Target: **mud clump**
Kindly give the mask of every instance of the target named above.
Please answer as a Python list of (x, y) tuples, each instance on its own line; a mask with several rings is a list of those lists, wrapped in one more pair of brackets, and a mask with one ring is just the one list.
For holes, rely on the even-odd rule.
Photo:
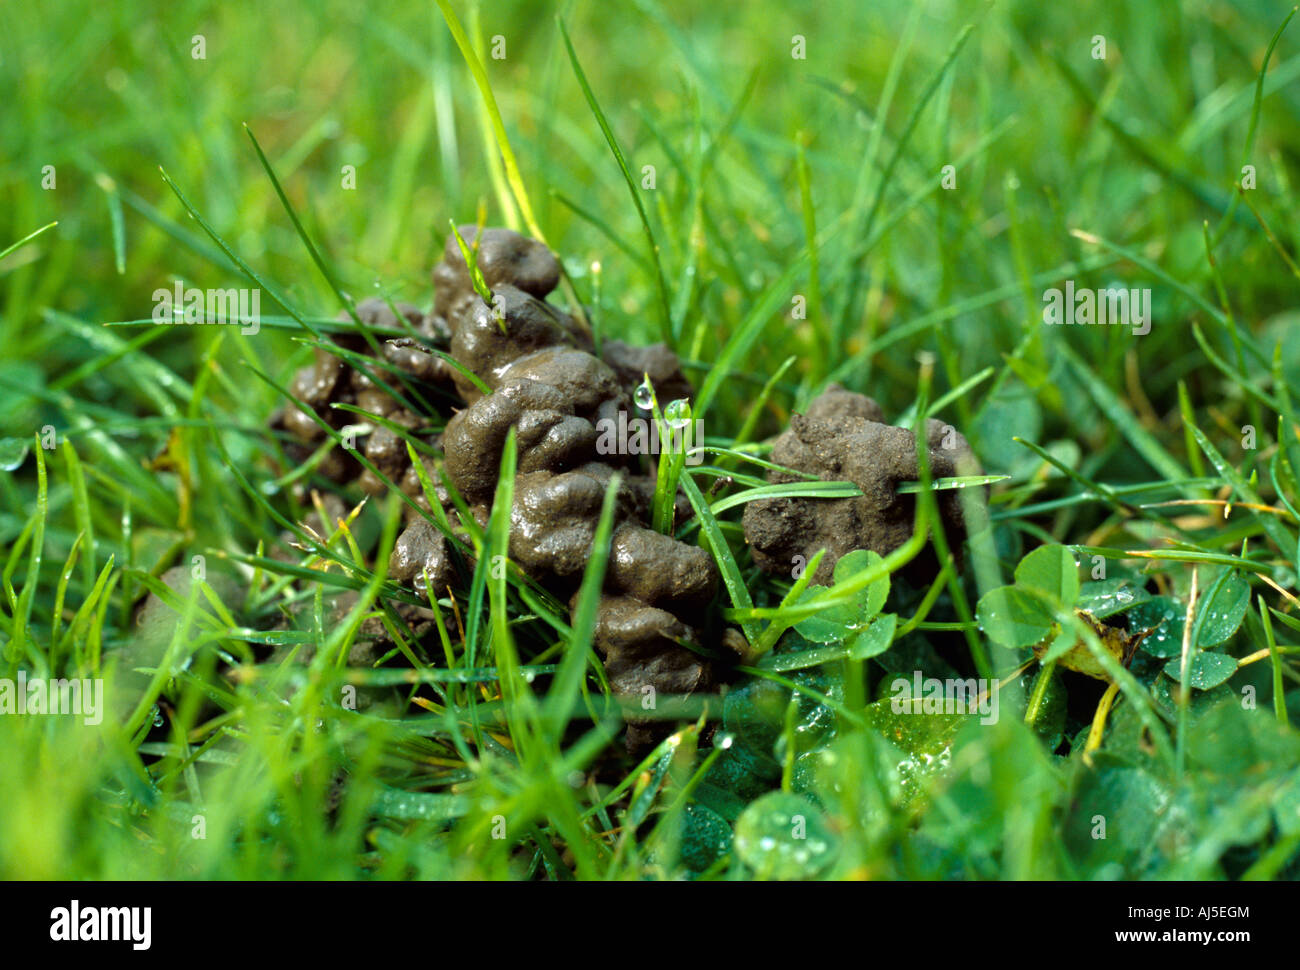
[(496, 487), (501, 455), (509, 429), (515, 428), (519, 458), (518, 469), (522, 474), (541, 470), (562, 471), (595, 459), (596, 430), (592, 422), (573, 414), (573, 403), (554, 386), (529, 379), (522, 379), (506, 383), (471, 407), (458, 413), (449, 421), (443, 440), (447, 473), (468, 501), (488, 501)]
[(422, 517), (413, 520), (398, 537), (389, 561), (388, 577), (412, 585), (419, 595), (428, 596), (431, 589), (435, 598), (453, 582), (454, 574), (446, 536)]
[[(544, 244), (506, 229), (487, 227), (478, 243), (476, 263), (488, 287), (494, 292), (503, 284), (509, 285), (542, 299), (556, 288), (560, 279), (561, 267), (556, 257)], [(446, 319), (460, 319), (472, 308), (478, 298), (471, 284), (469, 270), (455, 236), (451, 234), (446, 241), (443, 260), (433, 266), (432, 277), (435, 289), (435, 311)], [(468, 245), (473, 246), (478, 237), (477, 226), (460, 226), (457, 230)]]
[[(428, 501), (399, 429), (439, 453), (420, 457), (423, 469), (445, 511), (454, 505), (441, 477), (460, 494), (480, 527), (489, 521), (507, 434), (515, 431), (517, 471), (510, 521), (509, 556), (529, 576), (563, 598), (575, 596), (591, 554), (605, 493), (618, 474), (615, 526), (594, 638), (617, 694), (641, 698), (648, 687), (659, 693), (684, 694), (711, 689), (717, 680), (710, 663), (683, 644), (700, 645), (698, 622), (719, 586), (716, 568), (708, 553), (647, 528), (655, 479), (630, 456), (597, 454), (598, 422), (632, 410), (633, 391), (648, 375), (664, 401), (692, 395), (676, 355), (663, 344), (642, 348), (611, 339), (599, 356), (584, 322), (545, 300), (561, 279), (560, 261), (542, 244), (510, 230), (459, 228), (492, 295), (488, 302), (476, 291), (458, 241), (451, 235), (433, 274), (435, 301), (427, 313), (412, 305), (370, 299), (356, 308), (366, 326), (411, 333), (405, 339), (380, 338), (378, 349), (359, 332), (336, 335), (337, 355), (318, 348), (311, 363), (296, 374), (290, 390), (295, 399), (272, 419), (272, 427), (283, 434), (287, 460), (301, 464), (346, 425), (369, 424), (355, 439), (355, 450), (329, 449), (317, 470), (337, 484), (357, 483), (366, 494), (382, 495), (389, 479), (427, 513)], [(389, 558), (388, 577), (411, 587), (421, 596), (439, 596), (461, 585), (452, 538), (412, 509)], [(639, 748), (660, 733), (644, 722), (629, 730), (629, 747)], [(446, 352), (464, 367), (462, 372), (433, 351)], [(681, 496), (675, 508), (679, 519), (690, 513)], [(337, 404), (363, 410), (373, 421)]]
[[(706, 621), (720, 581), (711, 553), (649, 528), (656, 481), (654, 463), (630, 454), (604, 454), (603, 429), (633, 411), (637, 389), (648, 375), (660, 402), (693, 397), (676, 354), (664, 344), (641, 347), (610, 338), (598, 353), (581, 312), (570, 313), (546, 301), (563, 276), (560, 262), (545, 245), (506, 229), (458, 228), (490, 293), (480, 295), (454, 234), (432, 274), (436, 289), (431, 310), (370, 300), (357, 307), (366, 324), (412, 333), (376, 346), (351, 332), (336, 339), (347, 360), (320, 350), (294, 381), (292, 403), (273, 422), (289, 441), (288, 458), (300, 462), (327, 442), (328, 432), (365, 419), (335, 404), (356, 407), (376, 418), (354, 453), (333, 448), (318, 469), (337, 483), (356, 481), (367, 494), (382, 494), (387, 478), (430, 514), (420, 471), (454, 524), (450, 535), (411, 509), (388, 562), (388, 577), (434, 598), (463, 587), (473, 545), (452, 511), (454, 492), (481, 528), (488, 523), (498, 487), (503, 449), (513, 430), (517, 473), (509, 516), (509, 557), (527, 576), (573, 607), (592, 553), (605, 495), (613, 486), (613, 532), (593, 637), (615, 694), (625, 700), (628, 748), (639, 751), (666, 734), (666, 726), (640, 712), (646, 696), (711, 693), (722, 677), (711, 657), (737, 651), (736, 634)], [(747, 504), (742, 523), (757, 566), (771, 573), (788, 573), (797, 559), (828, 550), (815, 578), (828, 583), (837, 559), (855, 548), (888, 554), (911, 537), (915, 501), (897, 486), (918, 476), (913, 432), (888, 425), (872, 399), (832, 386), (776, 440), (772, 461), (823, 480), (852, 480), (864, 494), (852, 499), (768, 499)], [(926, 427), (933, 476), (969, 474), (976, 464), (964, 437), (933, 420)], [(956, 537), (962, 531), (961, 510), (954, 492), (937, 495), (945, 528)], [(396, 427), (427, 447), (416, 468)], [(674, 526), (692, 513), (681, 493), (675, 497)], [(774, 471), (773, 483), (800, 481), (797, 475)], [(372, 362), (373, 377), (362, 373), (361, 360)]]
[[(489, 304), (475, 292), (460, 247), (453, 235), (432, 275), (438, 288), (435, 308), (449, 324), (451, 354), (493, 392), (487, 395), (463, 373), (452, 376), (458, 391), (470, 405), (450, 418), (442, 442), (448, 479), (485, 519), (498, 481), (502, 451), (510, 428), (516, 432), (517, 474), (510, 518), (509, 555), (527, 574), (561, 595), (574, 596), (590, 558), (604, 497), (616, 472), (615, 528), (594, 637), (617, 695), (640, 698), (648, 687), (658, 693), (683, 694), (710, 690), (716, 679), (711, 664), (681, 643), (700, 644), (700, 635), (691, 623), (715, 595), (719, 579), (709, 553), (647, 528), (654, 480), (638, 471), (624, 455), (597, 455), (597, 425), (632, 409), (632, 394), (648, 374), (660, 395), (691, 396), (676, 355), (662, 344), (640, 349), (612, 339), (599, 357), (583, 323), (544, 300), (559, 282), (560, 264), (545, 246), (504, 229), (488, 229), (479, 240), (476, 261), (493, 296)], [(631, 723), (628, 747), (640, 748), (657, 734), (648, 723)], [(457, 230), (469, 245), (478, 238), (475, 226)]]
[(602, 358), (613, 369), (623, 387), (636, 387), (648, 376), (660, 400), (688, 399), (693, 396), (694, 390), (682, 373), (678, 356), (662, 342), (647, 346), (630, 345), (618, 340), (608, 340), (603, 343)]
[[(344, 350), (366, 358), (366, 368), (357, 367), (321, 348), (315, 348), (313, 362), (297, 373), (289, 391), (301, 404), (290, 403), (272, 417), (271, 429), (286, 432), (291, 438), (284, 452), (291, 463), (302, 464), (329, 436), (324, 425), (338, 431), (349, 425), (367, 423), (365, 416), (333, 406), (337, 404), (351, 405), (377, 417), (368, 433), (356, 436), (356, 451), (409, 495), (416, 496), (421, 490), (402, 438), (381, 421), (385, 420), (412, 432), (428, 422), (377, 381), (384, 383), (408, 402), (415, 396), (428, 395), (448, 401), (454, 392), (453, 368), (410, 337), (394, 339), (375, 336), (380, 352), (377, 356), (362, 332), (336, 335), (335, 342)], [(408, 303), (395, 304), (401, 320), (385, 300), (373, 298), (356, 305), (357, 315), (368, 327), (385, 330), (410, 329), (431, 346), (449, 347), (450, 333), (446, 322), (438, 313), (425, 313)], [(368, 495), (380, 495), (386, 491), (385, 482), (343, 448), (329, 450), (318, 469), (323, 476), (341, 484), (357, 480)], [(352, 319), (344, 312), (340, 320)]]
[[(819, 549), (827, 549), (814, 578), (818, 583), (830, 583), (837, 559), (855, 549), (867, 549), (886, 556), (911, 538), (916, 510), (913, 496), (898, 494), (898, 484), (919, 478), (914, 432), (885, 424), (882, 410), (873, 399), (833, 384), (800, 415), (793, 415), (788, 429), (775, 440), (771, 461), (825, 481), (846, 480), (860, 487), (863, 496), (843, 499), (782, 498), (755, 501), (747, 505), (741, 521), (756, 565), (768, 573), (788, 575), (798, 561), (808, 562)], [(933, 478), (978, 474), (979, 465), (966, 439), (945, 423), (931, 418), (926, 425), (930, 470)], [(948, 490), (936, 493), (946, 535), (953, 541), (965, 534), (958, 493)], [(773, 484), (801, 481), (796, 476), (774, 470), (768, 477)]]

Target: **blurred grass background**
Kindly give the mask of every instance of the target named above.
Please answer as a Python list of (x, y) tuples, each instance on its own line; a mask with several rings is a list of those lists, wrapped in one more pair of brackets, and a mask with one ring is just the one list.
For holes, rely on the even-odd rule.
[[(348, 3), (288, 4), (257, 13), (216, 4), (180, 3), (164, 9), (55, 3), (39, 12), (12, 4), (0, 15), (8, 42), (1, 70), (12, 100), (4, 114), (2, 237), (11, 241), (56, 218), (57, 231), (8, 265), (3, 282), (5, 355), (56, 374), (96, 353), (41, 320), (45, 306), (94, 322), (148, 316), (152, 291), (178, 277), (207, 287), (233, 282), (227, 267), (180, 245), (157, 221), (196, 233), (158, 174), (162, 165), (239, 253), (309, 310), (332, 314), (332, 294), (310, 266), (239, 126), (246, 121), (265, 147), (292, 201), (358, 296), (381, 280), (401, 298), (428, 300), (428, 276), (450, 218), (473, 220), (480, 200), (500, 220), (484, 154), (475, 90), (435, 6), (397, 3), (380, 15)], [(1138, 245), (1189, 286), (1207, 277), (1200, 223), (1226, 201), (1241, 164), (1253, 85), (1269, 37), (1289, 8), (1277, 3), (1107, 4), (1089, 12), (1034, 4), (921, 4), (885, 137), (884, 154), (962, 25), (974, 19), (978, 28), (910, 140), (886, 212), (996, 131), (997, 139), (960, 170), (956, 191), (933, 193), (865, 259), (875, 291), (823, 274), (827, 308), (854, 302), (837, 355), (860, 348), (866, 332), (1017, 281), (1080, 257), (1071, 228)], [(804, 239), (794, 144), (806, 134), (813, 197), (822, 226), (849, 207), (875, 173), (860, 172), (874, 108), (908, 24), (905, 6), (839, 5), (788, 12), (763, 4), (681, 10), (649, 2), (627, 5), (574, 4), (566, 16), (580, 56), (635, 170), (655, 164), (660, 185), (649, 206), (671, 275), (685, 247), (693, 132), (717, 133), (754, 77), (738, 121), (720, 144), (705, 191), (705, 239), (698, 272), (706, 291), (696, 312), (711, 317), (710, 344)], [(500, 3), (482, 12), (481, 35), (505, 37), (506, 58), (485, 61), (547, 239), (579, 273), (598, 258), (619, 328), (652, 337), (654, 304), (641, 269), (556, 197), (560, 194), (608, 223), (638, 254), (645, 255), (623, 184), (568, 68), (549, 4)], [(1297, 149), (1297, 62), (1282, 55), (1271, 73), (1253, 161), (1262, 174), (1257, 203), (1293, 243), (1292, 176)], [(1012, 300), (964, 314), (917, 336), (951, 352), (967, 376), (1013, 349), (1039, 304)], [(1271, 272), (1266, 241), (1244, 226), (1228, 237), (1240, 250), (1222, 259), (1251, 282), (1233, 294), (1241, 315), (1264, 326), (1295, 292), (1285, 275)], [(1159, 401), (1191, 367), (1169, 351), (1183, 342), (1177, 327), (1165, 326), (1137, 349), (1169, 365), (1143, 375), (1146, 394)], [(109, 198), (97, 179), (106, 176), (124, 199), (125, 274), (115, 273)], [(156, 352), (178, 361), (193, 360), (211, 333), (168, 334)], [(788, 348), (770, 333), (748, 361), (753, 374), (770, 375)], [(899, 365), (881, 354), (882, 379), (858, 381), (897, 405), (910, 399), (910, 387), (889, 390)], [(1109, 118), (1168, 171), (1138, 159), (1102, 118)], [(1053, 56), (1084, 80), (1099, 112), (1074, 93)], [(105, 374), (101, 394), (141, 398)], [(1097, 340), (1105, 366), (1127, 345)], [(1105, 62), (1088, 56), (1097, 33), (1108, 38)], [(794, 34), (807, 37), (807, 60), (790, 57)], [(356, 191), (341, 188), (343, 165), (357, 167)], [(40, 189), (45, 165), (56, 166), (57, 189)], [(205, 37), (206, 60), (191, 58), (193, 36)], [(1188, 310), (1177, 302), (1157, 307), (1162, 320)], [(1208, 207), (1184, 183), (1205, 188)], [(818, 81), (853, 92), (838, 97)]]

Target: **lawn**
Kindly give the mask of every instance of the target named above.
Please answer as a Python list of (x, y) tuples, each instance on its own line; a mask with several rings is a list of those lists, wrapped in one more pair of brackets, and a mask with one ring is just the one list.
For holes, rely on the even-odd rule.
[[(1, 6), (0, 118), (0, 877), (11, 879), (1293, 879), (1300, 875), (1300, 439), (1293, 400), (1300, 396), (1300, 28), (1285, 2), (872, 4), (496, 2), (222, 4), (59, 1)], [(332, 349), (359, 381), (374, 341), (403, 336), (357, 318), (363, 300), (433, 306), (432, 271), (448, 242), (474, 270), (478, 237), (457, 248), (452, 227), (505, 226), (545, 242), (564, 268), (550, 305), (573, 312), (597, 343), (668, 344), (694, 388), (689, 406), (636, 396), (642, 413), (700, 427), (699, 450), (667, 445), (646, 524), (720, 576), (693, 647), (720, 673), (708, 690), (650, 701), (615, 688), (592, 639), (616, 521), (612, 488), (564, 594), (519, 559), (509, 511), (528, 485), (527, 451), (510, 435), (478, 522), (461, 496), (441, 497), (442, 430), (466, 401), (433, 393), (410, 428), (327, 406), (306, 450), (272, 417), (295, 404), (295, 375)], [(773, 571), (747, 537), (749, 510), (781, 496), (816, 505), (862, 494), (837, 473), (771, 482), (783, 432), (833, 383), (870, 396), (908, 442), (927, 419), (967, 440), (979, 466), (934, 474), (921, 447), (901, 488), (912, 536), (817, 573), (816, 549)], [(388, 574), (410, 515), (457, 536), (454, 578), (440, 593)], [(380, 431), (421, 481), (371, 490), (329, 470)], [(253, 295), (237, 325), (197, 325), (161, 306), (190, 292)], [(62, 678), (84, 685), (79, 716), (45, 714), (22, 689)], [(856, 468), (885, 458), (848, 449)]]

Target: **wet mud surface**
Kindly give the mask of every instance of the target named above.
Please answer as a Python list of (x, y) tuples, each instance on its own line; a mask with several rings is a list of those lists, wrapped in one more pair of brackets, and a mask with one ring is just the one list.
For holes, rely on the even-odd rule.
[[(545, 300), (560, 282), (561, 264), (546, 246), (508, 230), (459, 226), (493, 299), (488, 303), (476, 290), (456, 237), (451, 236), (432, 274), (436, 297), (431, 311), (374, 299), (358, 305), (358, 313), (369, 326), (411, 333), (375, 345), (350, 332), (334, 340), (357, 358), (341, 358), (320, 348), (292, 382), (293, 402), (272, 418), (272, 427), (288, 437), (287, 458), (301, 462), (330, 437), (321, 423), (338, 430), (366, 419), (333, 405), (349, 404), (376, 417), (355, 441), (356, 451), (427, 512), (428, 504), (402, 438), (384, 422), (406, 429), (431, 446), (420, 459), (444, 509), (457, 521), (442, 473), (481, 526), (488, 522), (507, 435), (516, 434), (517, 469), (509, 537), (509, 557), (531, 578), (571, 605), (590, 557), (604, 496), (616, 473), (615, 529), (593, 638), (616, 694), (633, 700), (655, 693), (682, 695), (712, 691), (729, 673), (710, 657), (733, 657), (734, 634), (709, 613), (719, 587), (719, 571), (707, 550), (649, 528), (655, 469), (637, 456), (597, 453), (598, 422), (634, 412), (634, 393), (648, 375), (661, 402), (693, 397), (677, 356), (664, 345), (638, 346), (608, 338), (598, 354), (584, 322)], [(828, 549), (816, 579), (828, 583), (836, 560), (855, 548), (887, 554), (911, 536), (915, 501), (897, 493), (897, 484), (918, 478), (913, 432), (888, 425), (874, 400), (832, 385), (776, 439), (772, 461), (821, 479), (854, 481), (865, 494), (854, 499), (776, 499), (748, 503), (742, 521), (755, 564), (769, 573), (788, 573), (795, 558)], [(422, 596), (442, 596), (461, 587), (450, 540), (429, 519), (410, 510), (389, 562), (389, 576)], [(929, 465), (935, 478), (970, 473), (977, 465), (964, 438), (942, 422), (928, 422)], [(386, 482), (344, 449), (334, 448), (317, 470), (341, 486), (354, 481), (369, 495), (384, 494)], [(628, 747), (639, 750), (663, 733), (663, 727), (628, 714)], [(961, 534), (961, 510), (953, 491), (939, 496), (946, 530)], [(406, 403), (417, 398), (436, 403), (432, 413), (417, 413)], [(458, 370), (430, 349), (447, 352), (478, 380)], [(691, 514), (684, 496), (678, 496), (677, 522)], [(802, 480), (784, 472), (772, 472), (772, 483)]]
[[(833, 385), (807, 407), (805, 414), (792, 416), (789, 429), (776, 439), (771, 461), (826, 481), (847, 480), (861, 488), (863, 496), (845, 499), (780, 498), (754, 501), (746, 506), (742, 523), (755, 563), (766, 572), (787, 575), (798, 561), (808, 562), (819, 549), (827, 549), (814, 578), (817, 583), (829, 584), (838, 558), (858, 548), (886, 555), (904, 544), (913, 534), (915, 498), (898, 492), (899, 484), (919, 479), (916, 438), (912, 431), (886, 424), (880, 406), (870, 398)], [(979, 473), (978, 463), (966, 439), (951, 426), (931, 418), (927, 423), (927, 455), (933, 479)], [(945, 530), (955, 548), (964, 533), (959, 493), (953, 489), (936, 493)], [(802, 481), (798, 476), (773, 471), (768, 478), (773, 484)]]

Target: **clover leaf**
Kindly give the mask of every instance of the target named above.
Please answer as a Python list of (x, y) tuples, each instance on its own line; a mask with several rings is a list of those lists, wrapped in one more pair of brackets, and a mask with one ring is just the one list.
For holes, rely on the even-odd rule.
[[(807, 640), (819, 643), (842, 642), (856, 636), (868, 628), (885, 604), (891, 584), (887, 574), (853, 594), (849, 601), (826, 609), (795, 624), (794, 629)], [(877, 553), (864, 550), (855, 550), (840, 558), (834, 569), (834, 581), (838, 585), (883, 561)], [(805, 590), (798, 602), (806, 602), (827, 591), (829, 587), (814, 585)]]

